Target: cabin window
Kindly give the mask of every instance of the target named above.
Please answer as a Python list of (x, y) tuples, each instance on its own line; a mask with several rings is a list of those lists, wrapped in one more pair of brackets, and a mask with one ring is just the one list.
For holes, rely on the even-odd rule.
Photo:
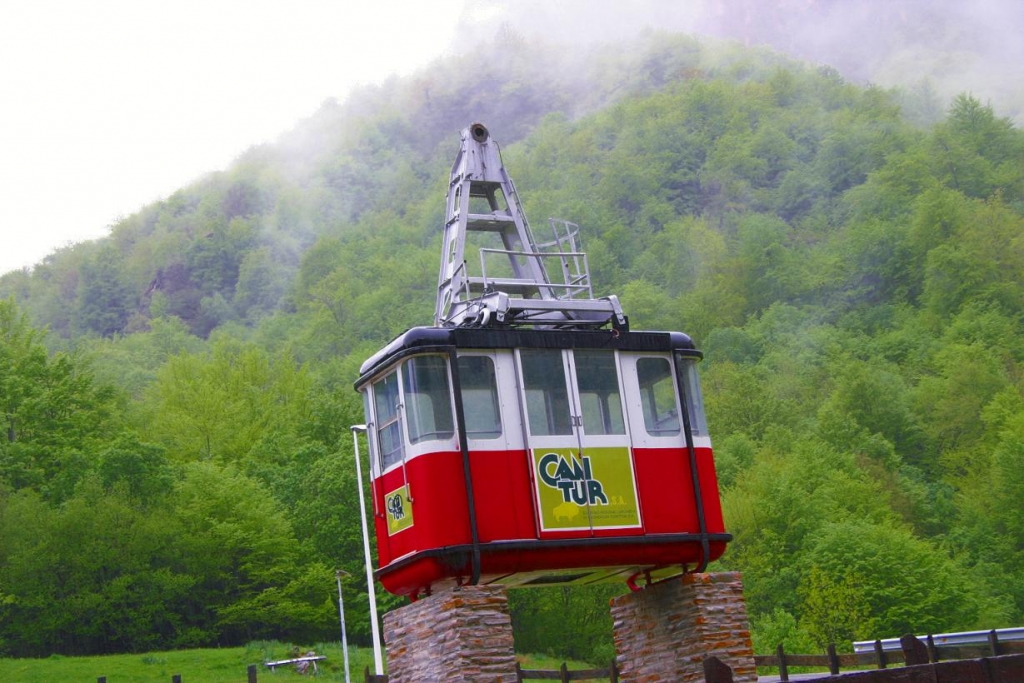
[(437, 440), (450, 439), (454, 433), (454, 423), (452, 415), (451, 396), (446, 359), (440, 356), (423, 356), (410, 359), (402, 368), (405, 409), (409, 441), (413, 444), (426, 440)]
[(553, 349), (523, 349), (520, 353), (530, 433), (535, 436), (550, 435), (572, 435), (572, 428), (569, 403), (561, 350)]
[(680, 373), (680, 383), (685, 394), (685, 403), (688, 410), (691, 432), (698, 435), (707, 435), (708, 433), (705, 414), (697, 369), (697, 359), (677, 355), (677, 363)]
[(404, 449), (399, 416), (399, 397), (398, 374), (396, 370), (374, 384), (373, 389), (377, 423), (376, 433), (379, 457), (382, 471), (403, 460), (404, 456)]
[(642, 408), (646, 430), (652, 436), (671, 436), (680, 434), (680, 424), (677, 411), (675, 384), (670, 363), (667, 358), (639, 358), (636, 363), (637, 374), (640, 388)]
[(585, 434), (593, 435), (614, 435), (625, 434), (625, 430), (615, 356), (613, 352), (605, 351), (585, 351), (577, 350), (574, 354), (574, 359)]
[(473, 439), (493, 439), (501, 436), (502, 428), (494, 364), (491, 358), (484, 356), (460, 356), (457, 361), (467, 437)]

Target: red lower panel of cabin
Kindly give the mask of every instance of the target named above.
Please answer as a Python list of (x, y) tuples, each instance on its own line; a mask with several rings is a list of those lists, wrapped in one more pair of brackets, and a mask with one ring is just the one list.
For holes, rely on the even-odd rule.
[[(523, 585), (578, 583), (625, 578), (647, 571), (679, 573), (720, 557), (730, 536), (725, 533), (711, 449), (697, 449), (698, 479), (707, 537), (701, 541), (698, 509), (687, 452), (683, 449), (635, 449), (633, 459), (640, 520), (640, 528), (592, 530), (588, 528), (540, 533), (531, 458), (526, 451), (474, 451), (469, 458), (477, 529), (481, 581)], [(441, 585), (470, 582), (472, 576), (473, 552), (469, 505), (461, 453), (453, 451), (419, 455), (373, 482), (380, 581), (390, 593), (417, 596)]]

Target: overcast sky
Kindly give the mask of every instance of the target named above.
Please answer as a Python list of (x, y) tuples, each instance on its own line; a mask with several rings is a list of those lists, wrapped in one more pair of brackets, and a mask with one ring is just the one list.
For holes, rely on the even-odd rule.
[(401, 1), (287, 0), (13, 0), (0, 3), (0, 273), (34, 264), (61, 245), (107, 235), (109, 225), (209, 172), (223, 169), (249, 146), (273, 139), (316, 110), (328, 97), (342, 99), (354, 84), (379, 82), (392, 73), (406, 74), (440, 56), (451, 43), (463, 6), (462, 0)]
[(416, 71), (451, 49), (461, 50), (492, 35), (505, 22), (531, 39), (541, 34), (556, 41), (597, 41), (633, 37), (645, 26), (733, 39), (748, 44), (766, 44), (808, 61), (833, 65), (854, 82), (917, 87), (926, 81), (944, 100), (967, 91), (1024, 126), (1024, 90), (1022, 86), (1024, 0), (0, 0), (0, 273), (34, 264), (62, 245), (107, 235), (110, 225), (210, 172), (223, 169), (250, 146), (275, 139), (332, 97), (342, 101), (352, 87)]

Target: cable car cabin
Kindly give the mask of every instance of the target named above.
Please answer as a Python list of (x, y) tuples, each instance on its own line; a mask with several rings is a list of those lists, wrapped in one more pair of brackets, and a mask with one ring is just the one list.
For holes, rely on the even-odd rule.
[(492, 582), (522, 586), (619, 580), (654, 580), (702, 567), (722, 554), (730, 537), (724, 529), (710, 442), (705, 425), (695, 365), (701, 356), (686, 334), (608, 330), (575, 331), (421, 327), (409, 330), (364, 364), (357, 386), (364, 398), (371, 455), (371, 479), (381, 584), (390, 592), (415, 597), (443, 585)]
[[(497, 145), (479, 122), (462, 131), (461, 146), (451, 172), (433, 327), (412, 328), (364, 363), (356, 388), (363, 393), (371, 458), (371, 478), (381, 583), (391, 592), (415, 597), (445, 585), (483, 582), (525, 586), (593, 582), (621, 577), (634, 588), (639, 577), (648, 582), (703, 567), (723, 554), (727, 541), (695, 365), (701, 356), (688, 336), (675, 332), (632, 332), (615, 296), (595, 299), (577, 225), (552, 219), (553, 242), (535, 241)], [(467, 255), (479, 255), (480, 268), (471, 268)]]

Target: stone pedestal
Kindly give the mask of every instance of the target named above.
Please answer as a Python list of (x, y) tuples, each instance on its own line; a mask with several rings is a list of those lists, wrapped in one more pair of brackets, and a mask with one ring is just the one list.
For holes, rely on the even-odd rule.
[(735, 682), (756, 683), (757, 677), (740, 575), (736, 573), (706, 573), (685, 575), (611, 600), (611, 610), (620, 681), (626, 682), (641, 681), (645, 683), (703, 681), (703, 658), (713, 654), (732, 668)]
[(390, 683), (419, 683), (425, 681), (517, 681), (512, 629), (506, 592), (504, 586), (467, 586), (439, 592), (386, 614), (383, 620)]

